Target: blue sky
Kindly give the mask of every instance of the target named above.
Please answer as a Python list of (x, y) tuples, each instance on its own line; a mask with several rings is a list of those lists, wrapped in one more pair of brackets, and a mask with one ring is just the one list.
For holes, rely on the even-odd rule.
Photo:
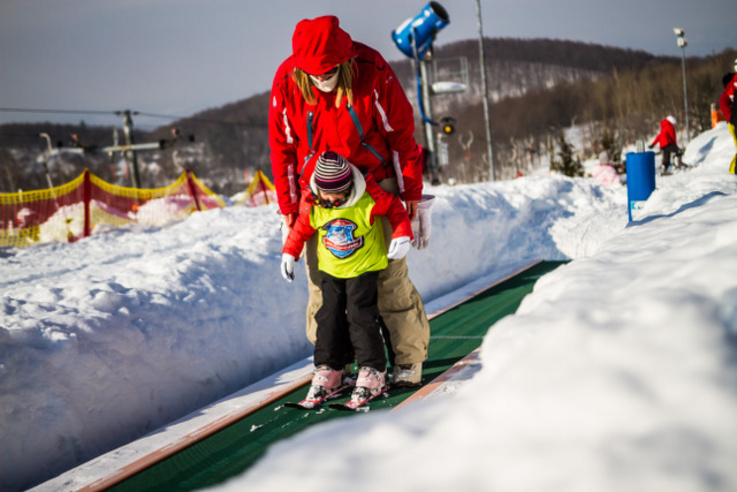
[[(0, 108), (15, 108), (108, 111), (127, 109), (162, 115), (185, 116), (269, 90), (274, 71), (291, 50), (291, 37), (295, 24), (302, 19), (331, 13), (340, 17), (342, 26), (353, 38), (379, 49), (389, 61), (404, 58), (391, 41), (390, 32), (407, 18), (418, 14), (427, 2), (387, 0), (276, 0), (252, 2), (237, 0), (1, 0), (0, 5)], [(672, 28), (683, 27), (689, 41), (686, 56), (706, 55), (737, 47), (737, 6), (733, 0), (499, 0), (482, 2), (484, 35), (490, 37), (545, 38), (573, 40), (648, 51), (652, 53), (681, 56)], [(437, 37), (436, 45), (478, 37), (476, 0), (441, 0), (452, 21)], [(119, 125), (119, 118), (113, 115), (20, 113), (0, 111), (0, 123), (15, 121), (61, 121)], [(135, 125), (148, 129), (166, 123), (166, 119), (138, 116)]]

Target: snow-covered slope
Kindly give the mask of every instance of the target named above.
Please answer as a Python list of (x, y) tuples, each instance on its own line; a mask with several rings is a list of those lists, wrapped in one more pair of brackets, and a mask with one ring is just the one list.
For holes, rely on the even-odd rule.
[[(357, 420), (341, 431), (356, 434), (361, 427), (367, 437), (328, 444), (351, 450), (326, 462), (342, 471), (329, 482), (337, 489), (352, 483), (356, 453), (369, 458), (366, 471), (401, 464), (410, 491), (451, 479), (477, 489), (495, 483), (492, 474), (511, 488), (522, 463), (542, 472), (532, 484), (556, 488), (562, 480), (562, 466), (578, 458), (593, 471), (580, 477), (606, 481), (608, 475), (599, 469), (618, 464), (597, 459), (609, 454), (627, 465), (634, 442), (644, 441), (639, 453), (657, 452), (682, 436), (662, 427), (654, 437), (614, 417), (593, 424), (585, 445), (600, 449), (603, 434), (622, 437), (622, 445), (591, 456), (573, 442), (569, 453), (563, 443), (572, 423), (561, 418), (571, 410), (589, 406), (597, 394), (621, 395), (627, 423), (661, 403), (663, 422), (683, 429), (717, 456), (713, 475), (726, 484), (736, 480), (717, 466), (728, 454), (734, 420), (722, 418), (721, 408), (734, 408), (734, 385), (725, 380), (720, 389), (705, 377), (656, 378), (650, 372), (690, 375), (689, 353), (679, 351), (694, 342), (698, 366), (710, 374), (726, 370), (719, 357), (731, 346), (711, 343), (736, 314), (728, 309), (737, 283), (734, 273), (734, 199), (737, 182), (724, 171), (734, 149), (724, 125), (693, 140), (686, 157), (700, 167), (660, 180), (639, 221), (627, 227), (626, 188), (604, 189), (588, 179), (536, 176), (512, 181), (426, 189), (438, 197), (433, 210), (433, 237), (429, 249), (409, 253), (410, 274), (427, 302), (484, 275), (540, 259), (579, 259), (541, 281), (539, 290), (524, 302), (520, 315), (507, 319), (485, 340), (484, 366), (465, 395), (406, 416)], [(3, 252), (0, 267), (1, 318), (0, 329), (0, 489), (16, 490), (38, 483), (110, 449), (130, 441), (311, 353), (303, 332), (306, 282), (300, 268), (295, 283), (287, 284), (279, 275), (280, 234), (274, 206), (257, 209), (231, 208), (200, 213), (167, 228), (116, 231), (75, 243)], [(688, 394), (699, 388), (718, 406), (705, 429), (669, 411), (676, 399), (648, 401), (637, 392)], [(471, 474), (473, 461), (433, 465), (429, 458), (450, 442), (500, 463)], [(271, 472), (280, 462), (269, 459), (248, 477), (267, 490), (277, 479), (296, 487), (300, 476)], [(462, 443), (450, 439), (460, 418), (482, 432)], [(298, 462), (309, 452), (304, 439), (289, 443)], [(640, 330), (621, 319), (639, 312), (649, 322)], [(662, 351), (658, 368), (644, 363), (638, 355)], [(499, 458), (505, 443), (523, 459), (514, 463)], [(546, 415), (560, 416), (563, 430), (547, 432)], [(610, 349), (611, 364), (601, 369), (596, 346)], [(650, 329), (661, 319), (672, 324), (667, 334)], [(505, 426), (504, 439), (494, 439), (504, 418), (518, 424)], [(705, 322), (706, 335), (689, 326), (688, 319)], [(637, 378), (624, 371), (618, 380), (612, 367), (630, 366)], [(694, 466), (686, 470), (695, 478), (712, 469)], [(305, 485), (322, 483), (318, 466)], [(335, 430), (315, 429), (310, 435), (335, 435)], [(681, 346), (666, 343), (675, 334), (685, 340)], [(549, 375), (546, 385), (532, 377), (539, 372)], [(693, 285), (701, 292), (700, 297), (682, 289)], [(419, 467), (435, 470), (421, 480)], [(380, 485), (367, 474), (366, 488)], [(632, 283), (651, 276), (661, 282)], [(654, 472), (649, 468), (640, 474), (649, 481)], [(526, 407), (536, 415), (512, 412)], [(591, 374), (580, 384), (576, 374)], [(626, 294), (639, 285), (635, 299)], [(548, 454), (559, 458), (543, 464)]]

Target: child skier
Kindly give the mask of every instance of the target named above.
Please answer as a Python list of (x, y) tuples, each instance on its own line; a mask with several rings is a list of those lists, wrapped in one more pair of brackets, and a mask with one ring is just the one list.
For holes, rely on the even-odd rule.
[[(401, 202), (397, 197), (382, 190), (370, 176), (365, 178), (359, 170), (334, 151), (327, 151), (320, 155), (310, 182), (311, 195), (302, 200), (298, 217), (288, 236), (283, 249), (281, 268), (283, 277), (290, 282), (294, 279), (294, 263), (301, 253), (305, 243), (315, 232), (319, 233), (317, 252), (323, 298), (323, 304), (316, 314), (317, 336), (314, 352), (315, 371), (306, 400), (316, 405), (342, 386), (342, 369), (356, 358), (360, 369), (350, 402), (360, 403), (381, 392), (386, 384), (386, 360), (381, 329), (382, 322), (377, 305), (377, 278), (380, 271), (387, 267), (389, 260), (404, 258), (410, 248), (412, 236), (410, 220)], [(376, 216), (387, 216), (393, 228), (392, 239), (387, 253), (382, 225)]]

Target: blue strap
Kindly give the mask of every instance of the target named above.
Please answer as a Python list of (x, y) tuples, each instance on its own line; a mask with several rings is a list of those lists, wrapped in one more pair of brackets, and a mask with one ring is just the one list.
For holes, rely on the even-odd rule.
[(308, 161), (313, 157), (314, 153), (310, 153), (303, 159), (303, 163), (298, 172), (298, 174), (297, 178), (298, 178), (304, 173), (304, 169)]
[(359, 134), (361, 141), (361, 145), (368, 150), (378, 158), (382, 165), (386, 165), (385, 159), (370, 145), (364, 141), (364, 135), (362, 126), (358, 117), (355, 111), (351, 105), (347, 104), (347, 108), (355, 126)]
[(381, 163), (381, 164), (385, 166), (386, 164), (385, 159), (370, 145), (365, 142), (362, 141), (361, 144), (364, 147), (377, 157)]
[(350, 104), (347, 104), (347, 108), (357, 130), (361, 139), (362, 143), (364, 139), (364, 135), (361, 123), (357, 116), (354, 109), (353, 108)]
[(298, 175), (300, 176), (304, 173), (304, 168), (306, 164), (314, 154), (313, 139), (313, 126), (314, 112), (309, 110), (307, 121), (307, 128), (308, 142), (311, 153), (304, 159), (301, 167), (298, 171)]
[(308, 126), (307, 130), (308, 134), (308, 141), (309, 147), (313, 154), (314, 154), (313, 140), (313, 124), (314, 112), (309, 110), (308, 115), (308, 122), (307, 126)]

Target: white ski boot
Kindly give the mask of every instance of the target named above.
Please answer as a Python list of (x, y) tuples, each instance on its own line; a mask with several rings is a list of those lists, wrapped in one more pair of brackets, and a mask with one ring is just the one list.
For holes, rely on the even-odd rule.
[(406, 364), (400, 364), (395, 367), (394, 372), (394, 385), (398, 387), (411, 387), (420, 385), (422, 376), (422, 363)]

